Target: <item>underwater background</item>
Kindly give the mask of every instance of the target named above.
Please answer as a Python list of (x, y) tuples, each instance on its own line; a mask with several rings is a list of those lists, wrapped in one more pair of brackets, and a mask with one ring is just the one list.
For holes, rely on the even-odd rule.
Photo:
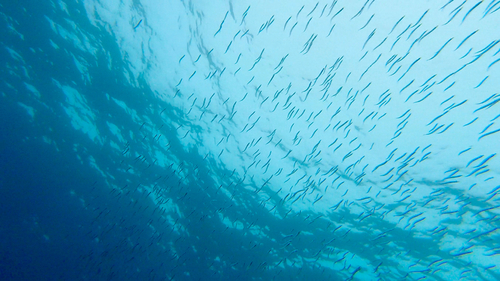
[(500, 144), (500, 1), (337, 0), (332, 1), (134, 0), (35, 1), (0, 1), (0, 280), (500, 280), (500, 157), (496, 157)]

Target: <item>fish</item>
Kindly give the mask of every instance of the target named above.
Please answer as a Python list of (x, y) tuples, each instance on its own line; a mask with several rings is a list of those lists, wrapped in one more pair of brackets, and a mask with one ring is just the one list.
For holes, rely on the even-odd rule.
[[(475, 279), (494, 280), (500, 273), (499, 183), (500, 104), (500, 40), (492, 28), (500, 25), (499, 1), (435, 1), (416, 4), (397, 1), (347, 1), (333, 0), (302, 3), (281, 0), (251, 4), (229, 0), (208, 6), (204, 1), (166, 5), (144, 1), (141, 7), (148, 16), (148, 28), (131, 35), (120, 29), (138, 7), (133, 2), (113, 5), (91, 0), (84, 6), (93, 28), (85, 31), (92, 47), (109, 50), (112, 63), (91, 65), (100, 71), (84, 71), (89, 62), (74, 65), (83, 52), (96, 56), (92, 51), (67, 49), (73, 59), (68, 64), (80, 76), (52, 84), (63, 92), (64, 99), (54, 95), (55, 102), (40, 102), (65, 118), (56, 118), (85, 141), (75, 144), (70, 158), (85, 162), (99, 179), (79, 200), (90, 206), (84, 210), (91, 219), (82, 236), (96, 246), (80, 256), (88, 276), (102, 276), (105, 267), (116, 280), (128, 274), (137, 279), (249, 279), (280, 280)], [(6, 51), (19, 68), (21, 64), (13, 49)], [(114, 78), (101, 83), (97, 73), (105, 73)], [(48, 134), (63, 145), (70, 138)], [(113, 48), (105, 48), (100, 41), (113, 43)], [(132, 29), (139, 28), (143, 18)]]
[(134, 30), (137, 29), (142, 22), (144, 20), (141, 19), (133, 28)]

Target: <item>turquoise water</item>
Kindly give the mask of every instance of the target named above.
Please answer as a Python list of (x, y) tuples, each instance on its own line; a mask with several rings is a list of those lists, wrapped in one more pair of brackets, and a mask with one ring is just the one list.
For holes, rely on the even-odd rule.
[(0, 280), (500, 280), (499, 181), (500, 59), (500, 1), (202, 1), (30, 1), (1, 3), (0, 80)]

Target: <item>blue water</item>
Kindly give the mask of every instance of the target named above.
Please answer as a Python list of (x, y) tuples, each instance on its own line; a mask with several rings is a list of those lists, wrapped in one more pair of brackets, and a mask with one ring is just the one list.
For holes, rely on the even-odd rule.
[(239, 1), (146, 1), (89, 0), (83, 1), (7, 1), (0, 2), (0, 280), (500, 280), (500, 159), (497, 155), (500, 145), (500, 37), (500, 1)]

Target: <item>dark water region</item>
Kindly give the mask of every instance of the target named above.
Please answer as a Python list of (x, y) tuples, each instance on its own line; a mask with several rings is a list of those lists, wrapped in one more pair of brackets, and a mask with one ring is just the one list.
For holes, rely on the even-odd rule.
[(499, 1), (447, 2), (400, 5), (393, 1), (284, 3), (153, 1), (32, 1), (0, 3), (0, 61), (0, 280), (495, 280), (499, 278), (498, 170), (498, 102), (500, 38), (489, 29), (497, 22)]

